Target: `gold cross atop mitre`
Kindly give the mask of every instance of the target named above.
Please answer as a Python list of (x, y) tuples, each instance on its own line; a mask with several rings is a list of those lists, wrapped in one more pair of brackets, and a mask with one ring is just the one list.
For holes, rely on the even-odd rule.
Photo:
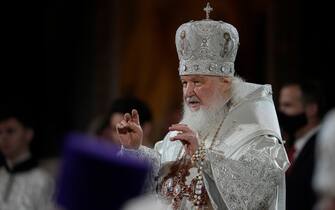
[(210, 12), (213, 11), (213, 8), (211, 7), (209, 2), (207, 2), (207, 4), (205, 8), (203, 9), (206, 13), (206, 19), (209, 19)]

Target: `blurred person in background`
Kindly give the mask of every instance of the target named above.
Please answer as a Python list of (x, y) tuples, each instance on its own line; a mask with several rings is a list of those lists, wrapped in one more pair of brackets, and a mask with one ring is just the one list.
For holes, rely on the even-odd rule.
[(54, 191), (54, 180), (50, 175), (40, 168), (36, 159), (32, 155), (30, 151), (30, 144), (34, 137), (34, 131), (31, 124), (31, 120), (27, 116), (27, 114), (16, 110), (13, 111), (8, 109), (6, 110), (2, 109), (0, 115), (0, 150), (4, 158), (4, 164), (0, 169), (0, 210), (45, 210), (54, 209), (52, 198)]
[(321, 87), (317, 82), (311, 81), (306, 81), (302, 82), (288, 83), (281, 87), (279, 98), (279, 111), (278, 113), (279, 123), (283, 132), (287, 139), (287, 150), (289, 159), (291, 164), (286, 173), (286, 190), (287, 210), (305, 209), (304, 210), (312, 209), (316, 200), (316, 195), (312, 187), (312, 177), (314, 172), (315, 154), (315, 144), (319, 129), (323, 111), (323, 105)]

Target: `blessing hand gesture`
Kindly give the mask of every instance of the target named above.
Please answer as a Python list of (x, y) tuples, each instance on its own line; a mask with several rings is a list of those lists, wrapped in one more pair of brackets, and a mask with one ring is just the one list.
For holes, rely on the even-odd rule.
[(139, 147), (142, 143), (143, 135), (143, 131), (140, 125), (139, 116), (137, 110), (133, 109), (131, 113), (132, 114), (128, 113), (124, 114), (123, 120), (116, 125), (116, 127), (117, 133), (120, 139), (121, 144), (126, 148), (131, 149), (138, 149)]

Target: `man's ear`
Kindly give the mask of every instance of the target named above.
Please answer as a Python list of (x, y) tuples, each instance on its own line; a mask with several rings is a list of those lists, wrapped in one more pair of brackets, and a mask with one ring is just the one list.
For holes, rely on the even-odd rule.
[(220, 77), (220, 80), (223, 85), (222, 86), (222, 91), (225, 92), (231, 89), (232, 82), (232, 78), (228, 76), (222, 76), (224, 77)]
[(152, 124), (149, 122), (147, 122), (143, 124), (142, 128), (144, 136), (148, 137), (152, 131)]
[(33, 129), (29, 128), (26, 128), (25, 135), (25, 139), (29, 144), (31, 142), (34, 136), (34, 132)]
[(308, 118), (313, 117), (319, 116), (318, 115), (319, 109), (317, 104), (315, 103), (309, 103), (311, 104), (307, 104), (306, 107), (306, 115)]

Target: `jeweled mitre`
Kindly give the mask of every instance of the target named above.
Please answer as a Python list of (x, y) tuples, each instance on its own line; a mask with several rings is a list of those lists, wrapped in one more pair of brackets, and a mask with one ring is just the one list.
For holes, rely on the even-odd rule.
[(239, 41), (238, 32), (234, 26), (228, 23), (221, 21), (216, 21), (208, 19), (197, 21), (192, 21), (183, 24), (177, 29), (176, 36), (176, 46), (179, 59), (179, 75), (195, 75), (193, 74), (222, 76), (229, 75), (233, 76), (235, 71), (234, 68), (234, 63), (238, 49)]

